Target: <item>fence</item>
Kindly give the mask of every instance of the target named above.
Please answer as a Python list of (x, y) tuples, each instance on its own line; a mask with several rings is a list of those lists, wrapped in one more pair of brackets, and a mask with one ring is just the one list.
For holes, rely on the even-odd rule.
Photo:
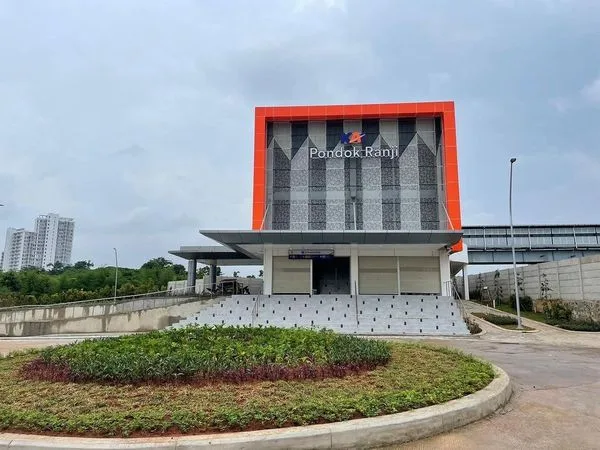
[[(600, 256), (595, 255), (582, 258), (575, 258), (526, 266), (517, 268), (517, 275), (520, 294), (530, 296), (534, 300), (546, 297), (550, 299), (560, 299), (567, 302), (573, 307), (574, 317), (600, 319)], [(492, 298), (504, 301), (508, 300), (515, 290), (514, 279), (512, 268), (495, 271), (469, 275), (469, 289), (471, 294), (487, 289)], [(460, 292), (464, 297), (462, 278), (456, 277)]]

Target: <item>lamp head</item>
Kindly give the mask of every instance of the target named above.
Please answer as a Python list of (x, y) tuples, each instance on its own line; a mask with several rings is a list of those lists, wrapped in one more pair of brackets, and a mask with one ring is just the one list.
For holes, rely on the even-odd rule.
[(517, 159), (513, 157), (513, 158), (510, 159), (511, 164), (515, 162), (516, 162)]

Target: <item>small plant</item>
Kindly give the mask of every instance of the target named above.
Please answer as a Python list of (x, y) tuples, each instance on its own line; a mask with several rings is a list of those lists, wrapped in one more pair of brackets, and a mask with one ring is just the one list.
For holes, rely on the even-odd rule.
[[(525, 295), (521, 296), (520, 294), (519, 299), (520, 309), (521, 311), (525, 311), (532, 312), (533, 310), (533, 299), (529, 296)], [(516, 298), (514, 294), (511, 294), (510, 298), (511, 304), (512, 309), (516, 310)]]
[(465, 321), (469, 330), (470, 334), (477, 334), (481, 332), (482, 330), (478, 323), (471, 319), (466, 317)]
[(553, 324), (568, 322), (571, 320), (572, 315), (572, 311), (570, 307), (563, 302), (559, 300), (553, 301), (546, 301), (543, 308), (543, 312), (545, 316), (548, 323)]
[(481, 272), (477, 277), (477, 280), (475, 288), (476, 296), (477, 299), (481, 300), (483, 296), (483, 291), (484, 283)]
[(503, 298), (503, 289), (501, 285), (500, 284), (500, 274), (499, 270), (496, 270), (494, 274), (494, 296), (495, 300), (497, 303), (501, 303)]
[(542, 273), (541, 276), (540, 284), (540, 288), (541, 298), (545, 301), (549, 300), (550, 296), (550, 293), (552, 290), (550, 286), (548, 278), (546, 273)]
[(524, 292), (524, 288), (523, 286), (524, 282), (523, 275), (521, 274), (517, 274), (517, 287), (519, 291), (520, 297), (523, 296)]

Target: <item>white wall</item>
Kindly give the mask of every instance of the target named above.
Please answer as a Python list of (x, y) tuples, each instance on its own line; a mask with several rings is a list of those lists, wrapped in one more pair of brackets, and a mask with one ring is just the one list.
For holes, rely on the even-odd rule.
[[(523, 287), (522, 294), (530, 296), (535, 300), (541, 298), (541, 283), (543, 279), (547, 279), (550, 288), (549, 299), (559, 299), (569, 302), (585, 302), (593, 305), (593, 309), (600, 309), (600, 256), (595, 255), (582, 258), (574, 258), (526, 266), (517, 268), (517, 273), (523, 280)], [(502, 298), (507, 300), (514, 291), (514, 282), (512, 268), (499, 270), (498, 285), (502, 287)], [(488, 272), (480, 274), (471, 274), (468, 281), (471, 292), (475, 291), (481, 278), (484, 286), (487, 286), (492, 297), (494, 297), (494, 278), (495, 272)], [(462, 280), (457, 276), (457, 285), (462, 295)]]

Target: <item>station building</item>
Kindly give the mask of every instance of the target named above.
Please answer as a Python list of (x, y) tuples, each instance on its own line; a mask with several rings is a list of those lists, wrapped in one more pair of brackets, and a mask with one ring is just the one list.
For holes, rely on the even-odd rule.
[(422, 302), (434, 299), (450, 302), (452, 293), (450, 255), (462, 250), (462, 239), (454, 102), (435, 102), (357, 105), (256, 107), (255, 113), (252, 230), (202, 230), (201, 234), (215, 241), (219, 245), (208, 247), (183, 247), (170, 253), (189, 260), (190, 285), (194, 284), (196, 262), (210, 265), (213, 281), (216, 265), (263, 265), (263, 296), (269, 299), (278, 296), (310, 296), (310, 300), (336, 298), (372, 299), (385, 297), (390, 306), (404, 298)]

